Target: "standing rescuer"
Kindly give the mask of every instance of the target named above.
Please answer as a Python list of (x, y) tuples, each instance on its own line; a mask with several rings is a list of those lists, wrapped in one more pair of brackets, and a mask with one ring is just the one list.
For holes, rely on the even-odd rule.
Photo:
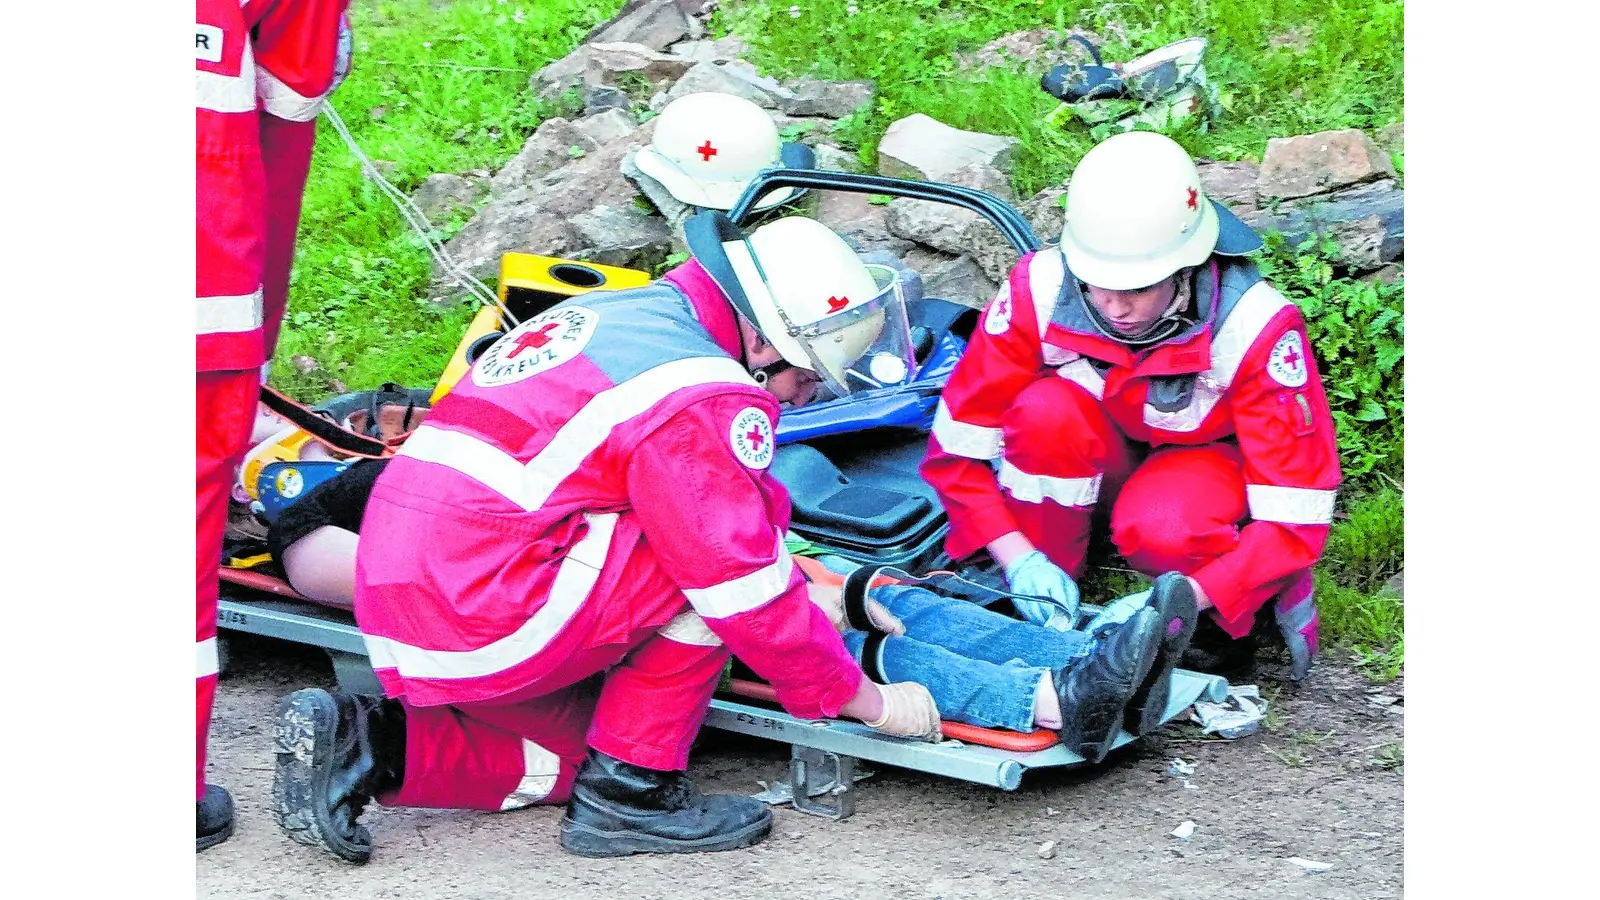
[[(1253, 657), (1251, 631), (1257, 612), (1270, 600), (1292, 658), (1292, 676), (1303, 679), (1316, 652), (1318, 623), (1310, 573), (1325, 544), (1340, 476), (1333, 424), (1300, 312), (1241, 257), (1260, 248), (1260, 239), (1222, 205), (1205, 197), (1193, 160), (1173, 140), (1157, 134), (1138, 132), (1111, 137), (1087, 153), (1071, 177), (1061, 245), (1023, 257), (986, 311), (944, 393), (922, 470), (950, 513), (949, 553), (959, 560), (985, 549), (1002, 565), (1012, 589), (1076, 605), (1094, 510), (1109, 507), (1112, 542), (1134, 568), (1151, 575), (1174, 569), (1190, 576), (1201, 609), (1210, 609), (1194, 639), (1216, 649), (1184, 664), (1209, 669), (1239, 666), (1241, 651)], [(1021, 609), (1034, 621), (1050, 621), (1056, 607), (1042, 603)]]
[(371, 855), (371, 835), (356, 821), (366, 804), (499, 810), (567, 801), (559, 839), (566, 850), (588, 856), (732, 849), (759, 842), (771, 828), (771, 812), (753, 798), (701, 795), (684, 773), (690, 749), (730, 651), (771, 682), (783, 707), (802, 718), (849, 716), (887, 734), (938, 740), (938, 713), (925, 687), (908, 683), (878, 685), (866, 679), (823, 610), (815, 606), (782, 541), (791, 514), (787, 491), (769, 474), (780, 404), (802, 405), (822, 386), (839, 396), (858, 384), (857, 363), (885, 353), (912, 364), (903, 302), (893, 277), (866, 267), (839, 236), (809, 218), (783, 218), (745, 237), (719, 212), (689, 222), (691, 259), (648, 287), (578, 296), (521, 324), (487, 349), (378, 477), (363, 520), (356, 565), (355, 614), (387, 699), (304, 690), (285, 698), (277, 727), (276, 816), (291, 837), (360, 863)]
[(227, 839), (233, 829), (233, 805), (225, 788), (205, 783), (207, 734), (217, 678), (216, 625), (218, 575), (230, 487), (254, 422), (263, 363), (271, 357), (285, 306), (301, 201), (315, 137), (315, 118), (348, 65), (349, 31), (341, 26), (347, 0), (196, 0), (196, 222), (197, 646), (197, 852)]

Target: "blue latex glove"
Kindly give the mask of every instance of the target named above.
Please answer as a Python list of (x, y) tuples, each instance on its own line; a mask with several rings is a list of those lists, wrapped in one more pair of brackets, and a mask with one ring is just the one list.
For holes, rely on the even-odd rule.
[(1096, 636), (1107, 629), (1126, 622), (1135, 613), (1146, 606), (1151, 592), (1147, 589), (1116, 600), (1106, 606), (1084, 627), (1083, 632)]
[(1060, 631), (1070, 631), (1077, 618), (1080, 602), (1079, 589), (1070, 576), (1052, 562), (1040, 551), (1035, 550), (1015, 560), (1005, 568), (1006, 581), (1013, 592), (1048, 597), (1060, 601), (1060, 605), (1039, 601), (1013, 600), (1014, 605), (1028, 621)]

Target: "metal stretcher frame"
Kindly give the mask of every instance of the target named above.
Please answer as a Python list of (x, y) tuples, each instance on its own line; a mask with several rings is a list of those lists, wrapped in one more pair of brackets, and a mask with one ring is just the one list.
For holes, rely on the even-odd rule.
[[(933, 744), (881, 735), (860, 724), (839, 720), (805, 721), (740, 697), (714, 697), (704, 725), (722, 730), (791, 744), (791, 783), (798, 811), (842, 820), (854, 811), (853, 761), (859, 759), (972, 782), (1011, 791), (1018, 788), (1025, 773), (1037, 769), (1085, 766), (1084, 758), (1058, 744), (1043, 750), (1022, 752), (951, 740)], [(382, 693), (368, 662), (364, 641), (348, 613), (299, 600), (274, 587), (278, 580), (246, 571), (222, 570), (223, 590), (218, 612), (218, 628), (320, 647), (330, 655), (341, 690), (366, 693)], [(1200, 698), (1221, 703), (1227, 696), (1229, 686), (1223, 678), (1174, 669), (1171, 693), (1162, 721), (1171, 721)], [(1124, 730), (1115, 743), (1118, 748), (1136, 739)], [(816, 793), (832, 797), (832, 802), (814, 799)]]

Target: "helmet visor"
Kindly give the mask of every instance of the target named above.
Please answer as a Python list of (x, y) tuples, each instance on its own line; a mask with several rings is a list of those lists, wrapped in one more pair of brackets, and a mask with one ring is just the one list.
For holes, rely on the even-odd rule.
[(867, 263), (877, 288), (875, 295), (867, 302), (790, 331), (801, 344), (829, 392), (836, 398), (906, 384), (915, 378), (916, 367), (903, 282), (892, 267)]

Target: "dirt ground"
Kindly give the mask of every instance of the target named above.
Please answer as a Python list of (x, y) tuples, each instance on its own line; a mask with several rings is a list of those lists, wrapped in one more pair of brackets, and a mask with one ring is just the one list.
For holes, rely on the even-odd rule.
[[(837, 823), (778, 808), (772, 837), (753, 849), (714, 854), (590, 861), (564, 854), (555, 843), (561, 808), (537, 808), (502, 814), (371, 808), (365, 817), (378, 847), (370, 864), (356, 868), (283, 837), (270, 818), (271, 718), (279, 697), (301, 686), (333, 686), (331, 667), (319, 652), (272, 642), (237, 640), (218, 694), (211, 735), (211, 779), (232, 790), (239, 814), (232, 839), (196, 857), (197, 896), (221, 898), (447, 898), (455, 900), (525, 897), (663, 900), (692, 897), (1057, 898), (1392, 898), (1403, 893), (1403, 682), (1375, 685), (1326, 658), (1294, 695), (1264, 677), (1263, 692), (1277, 700), (1260, 734), (1232, 742), (1200, 741), (1190, 727), (1169, 726), (1160, 741), (1125, 749), (1091, 774), (1035, 772), (1013, 793), (886, 767), (858, 785), (858, 812)], [(787, 775), (787, 747), (708, 730), (690, 768), (707, 790), (752, 793)], [(1196, 765), (1192, 776), (1167, 775), (1174, 757)], [(1287, 860), (1293, 856), (1333, 865), (1313, 874)], [(1186, 820), (1197, 826), (1187, 842), (1167, 834)]]

